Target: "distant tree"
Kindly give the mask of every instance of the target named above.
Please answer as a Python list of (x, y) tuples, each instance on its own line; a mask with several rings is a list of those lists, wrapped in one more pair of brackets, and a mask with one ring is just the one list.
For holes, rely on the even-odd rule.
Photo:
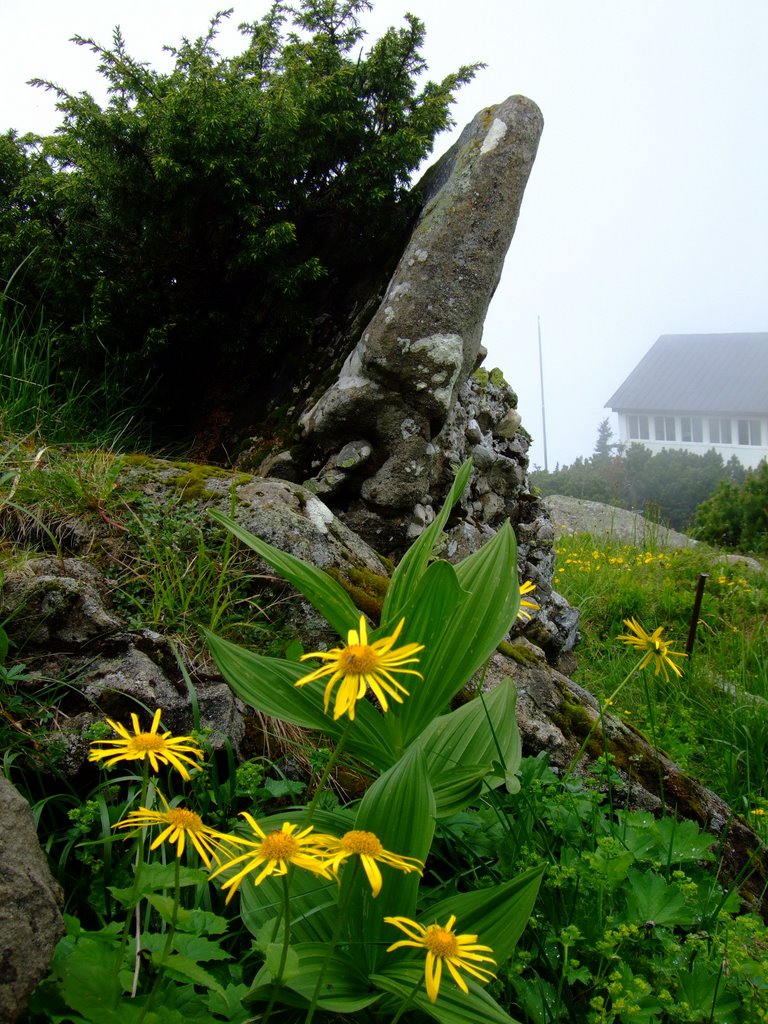
[(147, 378), (164, 382), (154, 399), (158, 413), (172, 419), (196, 404), (212, 380), (226, 380), (253, 404), (256, 384), (306, 347), (330, 336), (322, 327), (355, 301), (355, 285), (380, 262), (411, 216), (408, 180), (432, 147), (435, 136), (452, 123), (449, 113), (456, 89), (471, 79), (480, 65), (464, 66), (439, 81), (415, 85), (424, 70), (424, 23), (408, 13), (404, 28), (391, 28), (363, 54), (359, 15), (373, 6), (368, 0), (276, 0), (262, 19), (241, 26), (246, 48), (237, 57), (221, 58), (215, 48), (217, 32), (230, 11), (215, 15), (205, 36), (173, 47), (174, 67), (162, 74), (131, 58), (118, 28), (109, 47), (76, 35), (75, 41), (95, 53), (110, 96), (103, 109), (88, 93), (73, 94), (49, 81), (35, 83), (56, 93), (63, 121), (53, 137), (5, 135), (0, 146), (0, 278), (7, 280), (22, 263), (14, 283), (16, 299), (29, 305), (44, 303), (49, 317), (61, 326), (71, 365), (98, 367), (105, 349), (129, 366), (142, 389)]
[(611, 445), (608, 421), (604, 420), (600, 426), (594, 454), (588, 459), (578, 458), (572, 465), (561, 467), (552, 473), (532, 472), (531, 479), (543, 494), (562, 494), (614, 505), (653, 515), (666, 525), (678, 530), (686, 530), (692, 525), (698, 506), (712, 496), (721, 481), (733, 482), (746, 472), (740, 463), (724, 465), (721, 456), (713, 450), (700, 455), (680, 449), (667, 449), (654, 453), (644, 445), (634, 444), (618, 454), (606, 454)]
[(694, 534), (697, 538), (718, 546), (734, 548), (747, 552), (768, 553), (768, 463), (764, 459), (757, 469), (746, 471), (744, 481), (740, 485), (729, 479), (721, 481), (713, 495), (701, 504), (697, 512)]
[(619, 448), (619, 444), (612, 441), (614, 434), (608, 416), (599, 423), (597, 437), (594, 449), (594, 456), (604, 458), (608, 458)]

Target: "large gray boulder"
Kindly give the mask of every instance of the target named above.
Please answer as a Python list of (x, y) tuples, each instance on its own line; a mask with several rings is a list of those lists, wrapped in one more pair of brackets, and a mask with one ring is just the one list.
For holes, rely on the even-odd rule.
[(47, 971), (55, 946), (65, 929), (61, 911), (63, 902), (61, 890), (53, 878), (39, 844), (30, 806), (5, 777), (0, 773), (0, 927), (0, 1021), (9, 1024), (17, 1019), (25, 1007), (32, 991)]
[(504, 259), (513, 234), (543, 125), (541, 113), (533, 102), (519, 95), (478, 113), (449, 152), (426, 174), (419, 187), (424, 197), (423, 209), (380, 306), (344, 364), (338, 378), (300, 421), (308, 442), (329, 459), (315, 481), (321, 490), (335, 490), (349, 481), (337, 473), (330, 489), (326, 478), (329, 465), (338, 470), (336, 455), (349, 441), (368, 441), (373, 451), (362, 472), (353, 473), (354, 489), (373, 512), (386, 516), (429, 503), (431, 470), (436, 451), (433, 442), (454, 407), (460, 388), (484, 357), (481, 341), (486, 312), (501, 275)]

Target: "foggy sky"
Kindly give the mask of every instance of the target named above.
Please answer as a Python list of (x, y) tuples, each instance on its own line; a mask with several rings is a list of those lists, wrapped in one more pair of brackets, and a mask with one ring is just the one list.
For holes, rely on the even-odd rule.
[[(486, 367), (499, 366), (518, 394), (523, 424), (534, 437), (531, 464), (545, 465), (536, 317), (541, 321), (548, 468), (591, 454), (601, 418), (613, 415), (603, 405), (660, 334), (768, 331), (768, 197), (768, 60), (768, 3), (761, 0), (403, 0), (379, 0), (363, 21), (371, 41), (410, 11), (426, 22), (428, 77), (440, 78), (462, 64), (484, 61), (489, 66), (459, 92), (453, 133), (439, 136), (433, 157), (440, 154), (478, 110), (521, 92), (541, 106), (546, 125), (517, 228), (485, 326)], [(75, 32), (109, 45), (113, 25), (121, 24), (131, 56), (168, 68), (162, 45), (203, 34), (218, 5), (206, 0), (27, 0), (23, 6), (4, 3), (0, 16), (0, 130), (51, 132), (59, 122), (53, 96), (24, 85), (30, 77), (52, 78), (73, 93), (84, 89), (104, 97), (93, 54), (67, 41)], [(222, 53), (238, 52), (237, 23), (260, 17), (269, 7), (267, 0), (232, 0), (236, 10), (220, 40)]]

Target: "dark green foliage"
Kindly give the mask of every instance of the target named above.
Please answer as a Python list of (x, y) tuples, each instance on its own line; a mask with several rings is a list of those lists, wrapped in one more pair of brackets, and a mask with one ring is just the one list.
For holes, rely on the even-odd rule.
[(407, 14), (404, 28), (388, 30), (364, 55), (358, 15), (372, 6), (365, 0), (303, 0), (296, 8), (278, 0), (261, 20), (240, 26), (247, 44), (240, 55), (222, 59), (214, 48), (219, 25), (232, 11), (216, 14), (205, 36), (170, 49), (176, 63), (170, 73), (159, 73), (131, 58), (118, 28), (110, 48), (76, 35), (73, 41), (94, 51), (110, 92), (104, 109), (88, 93), (74, 95), (48, 81), (34, 83), (56, 92), (63, 121), (54, 136), (43, 139), (9, 133), (0, 141), (0, 280), (26, 260), (15, 286), (28, 309), (44, 305), (49, 320), (62, 326), (71, 363), (97, 367), (104, 351), (121, 358), (144, 393), (147, 379), (158, 384), (155, 401), (160, 418), (178, 417), (210, 393), (209, 382), (215, 376), (222, 391), (251, 388), (309, 343), (328, 340), (327, 322), (342, 323), (356, 286), (375, 269), (409, 217), (407, 182), (449, 120), (454, 90), (474, 76), (476, 64), (416, 90), (416, 80), (426, 68), (420, 53), (426, 31), (419, 19)]
[(530, 478), (543, 495), (560, 494), (613, 505), (650, 514), (675, 530), (684, 530), (690, 527), (699, 505), (711, 496), (722, 481), (739, 481), (744, 479), (745, 470), (734, 456), (725, 465), (721, 456), (713, 449), (702, 455), (679, 449), (665, 449), (655, 453), (641, 444), (634, 444), (618, 454), (611, 454), (618, 446), (612, 443), (609, 423), (605, 419), (600, 425), (594, 453), (589, 459), (577, 458), (571, 466), (558, 467), (552, 472), (534, 471)]
[(721, 481), (715, 493), (698, 508), (694, 533), (697, 538), (720, 546), (761, 553), (768, 553), (768, 463), (764, 459), (757, 469), (748, 471), (740, 484), (730, 480)]

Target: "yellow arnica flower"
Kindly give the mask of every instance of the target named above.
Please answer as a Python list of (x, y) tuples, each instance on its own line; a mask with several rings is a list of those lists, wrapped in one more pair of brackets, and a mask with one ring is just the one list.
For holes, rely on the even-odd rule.
[(539, 604), (525, 599), (524, 595), (531, 593), (536, 590), (536, 585), (531, 581), (526, 581), (519, 586), (520, 596), (520, 603), (517, 618), (527, 622), (531, 619), (531, 615), (527, 608), (533, 611), (541, 609)]
[(109, 725), (121, 738), (94, 741), (91, 745), (89, 761), (104, 760), (107, 768), (123, 760), (127, 761), (148, 759), (153, 771), (158, 773), (160, 764), (170, 764), (187, 780), (191, 778), (187, 765), (198, 768), (198, 763), (194, 758), (203, 759), (204, 753), (190, 736), (173, 737), (170, 732), (159, 733), (158, 729), (162, 710), (157, 708), (149, 731), (142, 731), (136, 714), (131, 715), (134, 732), (133, 736), (122, 724), (106, 719)]
[(281, 876), (286, 874), (291, 864), (327, 878), (331, 878), (325, 855), (311, 826), (298, 832), (298, 825), (284, 822), (281, 829), (265, 833), (248, 812), (242, 812), (257, 840), (253, 841), (239, 836), (228, 836), (229, 842), (248, 847), (247, 852), (223, 862), (209, 877), (214, 878), (225, 870), (240, 865), (240, 870), (222, 885), (222, 890), (229, 890), (226, 900), (228, 904), (245, 877), (254, 872), (258, 872), (253, 884), (258, 885), (269, 875)]
[(358, 629), (349, 629), (347, 646), (324, 652), (314, 652), (302, 656), (302, 661), (311, 658), (318, 658), (328, 663), (298, 680), (294, 685), (301, 686), (329, 675), (324, 695), (324, 709), (327, 713), (334, 686), (340, 681), (334, 704), (333, 720), (337, 720), (346, 713), (354, 721), (356, 704), (370, 687), (384, 711), (388, 710), (387, 694), (398, 703), (402, 703), (402, 694), (408, 697), (409, 693), (393, 676), (392, 672), (422, 677), (418, 671), (403, 667), (419, 661), (414, 655), (424, 649), (423, 645), (412, 643), (393, 649), (404, 624), (403, 618), (392, 635), (369, 644), (365, 619), (361, 615)]
[(151, 844), (150, 849), (155, 850), (165, 841), (176, 845), (176, 856), (180, 858), (185, 848), (185, 843), (188, 838), (207, 867), (211, 868), (211, 857), (218, 863), (222, 861), (219, 851), (231, 852), (223, 843), (231, 838), (205, 825), (199, 815), (194, 812), (179, 806), (173, 808), (166, 806), (166, 810), (162, 811), (142, 808), (130, 812), (127, 817), (116, 824), (114, 828), (150, 827), (155, 825), (166, 826)]
[(457, 918), (452, 914), (444, 926), (435, 923), (425, 927), (405, 917), (384, 917), (385, 921), (397, 927), (407, 935), (408, 939), (398, 941), (388, 947), (387, 952), (403, 947), (413, 947), (426, 950), (425, 977), (426, 990), (429, 998), (433, 1003), (437, 1000), (444, 962), (457, 985), (464, 993), (468, 993), (468, 987), (458, 970), (462, 970), (484, 983), (495, 977), (491, 971), (477, 964), (485, 962), (496, 965), (496, 961), (491, 957), (481, 954), (494, 952), (490, 947), (477, 944), (477, 935), (464, 934), (458, 935), (452, 930)]
[(669, 669), (678, 676), (682, 676), (682, 671), (674, 662), (673, 658), (678, 657), (682, 658), (687, 657), (686, 653), (671, 651), (669, 642), (662, 639), (663, 627), (658, 627), (652, 634), (648, 634), (635, 619), (627, 619), (623, 621), (631, 632), (630, 634), (618, 635), (617, 639), (645, 654), (640, 664), (641, 669), (650, 664), (654, 665), (655, 675), (663, 673), (665, 680), (669, 680)]
[(362, 830), (351, 830), (339, 838), (329, 835), (317, 836), (328, 855), (328, 868), (335, 875), (344, 862), (355, 855), (359, 856), (371, 887), (373, 897), (378, 897), (382, 887), (382, 877), (378, 863), (390, 866), (406, 873), (417, 871), (420, 875), (423, 870), (423, 862), (415, 858), (401, 856), (385, 850), (381, 842), (374, 833)]

